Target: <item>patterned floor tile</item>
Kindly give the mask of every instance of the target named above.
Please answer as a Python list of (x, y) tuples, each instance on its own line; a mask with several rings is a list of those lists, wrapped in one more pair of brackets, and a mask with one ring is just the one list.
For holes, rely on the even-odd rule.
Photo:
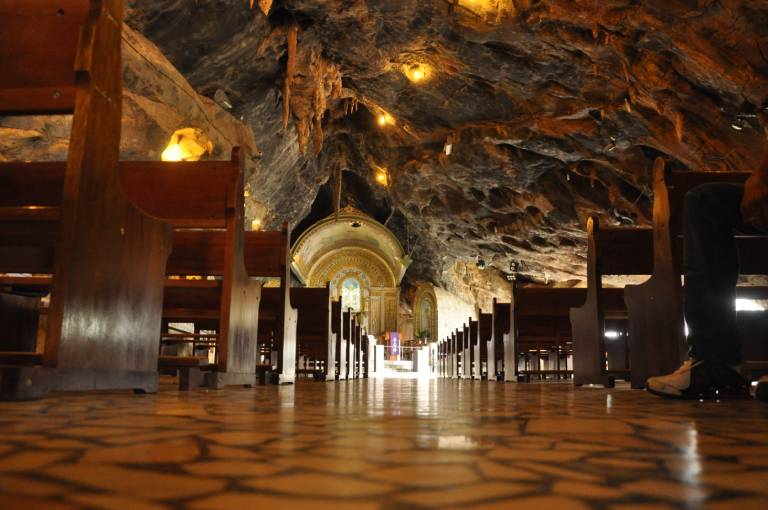
[(586, 483), (563, 480), (555, 482), (552, 488), (553, 493), (564, 496), (571, 496), (580, 498), (605, 500), (618, 499), (624, 495), (623, 491), (612, 487)]
[(305, 510), (309, 507), (313, 510), (377, 510), (382, 507), (379, 502), (364, 501), (323, 500), (316, 497), (309, 497), (304, 499), (269, 495), (236, 492), (213, 496), (190, 503), (188, 508), (195, 510), (272, 509), (287, 510)]
[(535, 491), (535, 487), (529, 485), (506, 483), (487, 483), (468, 484), (461, 487), (427, 491), (419, 491), (407, 492), (397, 497), (397, 501), (419, 507), (432, 508), (443, 508), (454, 505), (462, 505), (482, 501), (498, 499), (515, 495), (530, 493)]
[(380, 495), (389, 492), (393, 487), (389, 484), (366, 481), (321, 474), (307, 473), (272, 477), (254, 478), (243, 482), (243, 484), (252, 488), (265, 490), (293, 495), (328, 497), (367, 497)]
[(508, 499), (493, 503), (467, 506), (467, 510), (541, 510), (545, 509), (568, 510), (588, 510), (589, 507), (584, 503), (578, 500), (555, 496), (537, 496), (515, 499)]
[(396, 481), (402, 486), (429, 487), (449, 487), (477, 480), (478, 476), (468, 467), (460, 465), (423, 464), (417, 465), (380, 469), (365, 473), (366, 477), (377, 480), (387, 481), (392, 480)]
[(34, 471), (61, 460), (72, 454), (66, 452), (46, 451), (26, 451), (13, 454), (0, 459), (0, 472), (13, 472)]
[(201, 495), (219, 491), (225, 486), (224, 482), (207, 478), (191, 477), (146, 470), (126, 469), (114, 466), (79, 464), (55, 466), (45, 470), (45, 474), (70, 483), (104, 491), (117, 493), (121, 495), (130, 497), (139, 495), (150, 500), (169, 500)]
[(98, 449), (89, 449), (80, 461), (88, 463), (143, 464), (156, 464), (160, 463), (169, 464), (185, 463), (195, 459), (201, 454), (197, 443), (188, 437), (184, 439), (150, 443), (141, 443), (127, 446), (109, 447)]
[(68, 500), (74, 503), (78, 503), (95, 509), (104, 510), (169, 510), (172, 508), (162, 504), (136, 500), (138, 499), (107, 494), (87, 493), (76, 493), (68, 496)]
[(372, 510), (408, 510), (420, 508), (481, 509), (631, 510), (711, 508), (715, 510), (768, 507), (768, 406), (753, 401), (675, 402), (662, 400), (622, 384), (611, 390), (580, 389), (568, 384), (505, 384), (447, 380), (378, 379), (320, 384), (306, 381), (290, 386), (180, 392), (166, 380), (157, 394), (140, 396), (119, 392), (60, 394), (36, 402), (0, 402), (0, 508), (21, 509), (243, 509), (249, 508)]

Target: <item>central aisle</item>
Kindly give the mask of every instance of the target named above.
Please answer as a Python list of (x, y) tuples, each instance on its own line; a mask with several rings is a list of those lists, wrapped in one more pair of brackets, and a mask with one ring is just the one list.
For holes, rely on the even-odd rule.
[(138, 396), (122, 393), (59, 395), (38, 402), (0, 403), (0, 508), (186, 508), (242, 510), (253, 508), (376, 509), (447, 507), (502, 509), (519, 508), (567, 510), (592, 507), (620, 509), (634, 503), (657, 503), (663, 508), (700, 504), (706, 499), (723, 504), (722, 508), (738, 508), (739, 501), (758, 509), (768, 496), (768, 406), (752, 401), (713, 403), (663, 401), (640, 391), (575, 389), (569, 384), (511, 384), (429, 379), (376, 379), (341, 383), (302, 382), (294, 386), (179, 393), (167, 386), (158, 395)]

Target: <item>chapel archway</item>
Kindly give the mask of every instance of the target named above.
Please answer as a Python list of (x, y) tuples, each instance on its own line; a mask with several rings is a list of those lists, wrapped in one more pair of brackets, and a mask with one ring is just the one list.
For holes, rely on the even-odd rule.
[(310, 287), (322, 287), (329, 284), (335, 299), (342, 299), (344, 307), (351, 307), (365, 326), (369, 334), (379, 335), (389, 331), (397, 331), (400, 294), (400, 283), (410, 261), (396, 237), (383, 225), (357, 209), (348, 207), (316, 223), (300, 236), (292, 248), (292, 270), (301, 282)]
[(427, 283), (419, 285), (414, 297), (413, 306), (414, 330), (414, 337), (421, 342), (432, 341), (436, 340), (438, 331), (438, 306), (437, 299), (432, 285)]

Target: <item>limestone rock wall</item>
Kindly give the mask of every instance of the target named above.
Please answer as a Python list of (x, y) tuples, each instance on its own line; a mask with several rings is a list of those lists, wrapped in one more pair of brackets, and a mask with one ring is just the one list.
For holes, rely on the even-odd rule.
[[(593, 212), (609, 223), (646, 224), (650, 201), (648, 174), (653, 158), (662, 155), (673, 169), (718, 170), (752, 168), (766, 146), (760, 114), (768, 105), (768, 12), (767, 0), (505, 0), (498, 2), (454, 0), (274, 0), (267, 9), (213, 0), (133, 0), (129, 23), (157, 43), (190, 82), (207, 97), (228, 96), (235, 115), (244, 117), (259, 138), (262, 155), (251, 183), (259, 200), (266, 204), (268, 221), (299, 221), (314, 208), (329, 210), (332, 202), (317, 203), (318, 192), (338, 170), (356, 175), (341, 192), (342, 200), (384, 219), (414, 256), (408, 275), (448, 286), (457, 260), (469, 263), (478, 255), (505, 273), (513, 261), (524, 281), (564, 281), (584, 278), (584, 220)], [(288, 129), (282, 127), (288, 74), (307, 99), (290, 113)], [(434, 71), (423, 84), (411, 84), (402, 71), (414, 63), (426, 64)], [(298, 52), (289, 71), (291, 27), (295, 27)], [(318, 152), (309, 128), (322, 128), (322, 148)], [(375, 119), (385, 111), (395, 122), (381, 129)], [(388, 171), (389, 188), (376, 184), (377, 171)]]
[(451, 293), (440, 288), (435, 288), (435, 294), (437, 299), (438, 315), (438, 335), (437, 340), (441, 340), (447, 338), (457, 329), (461, 329), (470, 317), (477, 320), (477, 315), (475, 307), (473, 303), (466, 301)]
[[(506, 274), (513, 263), (522, 281), (561, 282), (584, 279), (584, 222), (587, 215), (597, 213), (606, 224), (647, 224), (650, 211), (649, 171), (654, 157), (663, 156), (671, 168), (682, 170), (750, 170), (767, 148), (764, 117), (768, 101), (768, 0), (505, 0), (497, 2), (454, 0), (282, 0), (255, 3), (213, 0), (129, 0), (127, 22), (137, 33), (126, 31), (126, 124), (122, 149), (125, 158), (156, 157), (173, 129), (186, 122), (200, 123), (214, 140), (219, 158), (235, 143), (254, 148), (249, 163), (250, 216), (270, 227), (330, 213), (337, 198), (387, 223), (413, 259), (406, 278), (428, 280), (466, 295), (466, 270), (478, 256)], [(60, 159), (66, 149), (66, 122), (4, 119), (0, 126), (0, 158)], [(425, 82), (413, 84), (402, 70), (420, 63), (432, 70)], [(393, 122), (381, 127), (376, 119), (385, 112)], [(388, 186), (376, 180), (384, 172)], [(8, 148), (21, 140), (21, 151)]]

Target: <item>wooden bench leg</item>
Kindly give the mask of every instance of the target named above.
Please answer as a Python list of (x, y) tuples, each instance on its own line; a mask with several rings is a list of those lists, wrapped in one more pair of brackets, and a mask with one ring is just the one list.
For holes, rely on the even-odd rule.
[(39, 310), (40, 297), (28, 297), (0, 292), (0, 325), (2, 325), (2, 337), (0, 341), (0, 350), (4, 351), (25, 352), (34, 352), (36, 347), (40, 315)]
[(187, 391), (194, 390), (203, 385), (204, 375), (199, 367), (185, 367), (179, 369), (179, 391)]
[(257, 373), (257, 377), (258, 385), (263, 386), (268, 385), (266, 384), (271, 384), (272, 375), (272, 371), (264, 369), (259, 369)]

